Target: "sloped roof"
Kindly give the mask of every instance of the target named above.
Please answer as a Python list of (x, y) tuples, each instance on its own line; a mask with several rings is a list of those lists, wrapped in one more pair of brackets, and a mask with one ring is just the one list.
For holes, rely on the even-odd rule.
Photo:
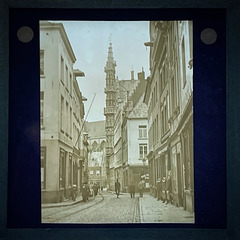
[(129, 93), (129, 98), (132, 92), (139, 82), (139, 80), (121, 80), (117, 82), (119, 85), (118, 96), (121, 100), (125, 102), (127, 98), (127, 90)]
[(97, 121), (93, 122), (86, 122), (85, 125), (86, 126), (85, 130), (88, 134), (88, 137), (99, 137), (104, 136), (106, 135), (105, 130), (105, 121)]
[(148, 82), (144, 79), (142, 79), (137, 86), (130, 98), (131, 101), (133, 101), (133, 106), (137, 106), (136, 105), (141, 97), (143, 96), (141, 95), (144, 95), (147, 83)]
[(143, 92), (139, 99), (138, 100), (135, 104), (133, 108), (130, 113), (129, 112), (128, 118), (146, 118), (147, 120), (148, 114), (148, 109), (147, 105), (143, 102), (144, 95)]

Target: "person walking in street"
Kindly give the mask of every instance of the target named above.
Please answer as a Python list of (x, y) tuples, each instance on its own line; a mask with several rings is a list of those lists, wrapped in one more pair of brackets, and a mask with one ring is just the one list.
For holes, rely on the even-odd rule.
[(167, 196), (166, 191), (166, 177), (163, 177), (162, 182), (162, 187), (163, 197), (163, 201), (161, 202), (165, 203), (167, 201), (167, 197), (166, 194)]
[(96, 183), (94, 183), (93, 188), (94, 196), (97, 196), (98, 191), (98, 187)]
[(141, 199), (143, 196), (144, 184), (144, 180), (140, 180), (139, 185), (138, 183), (139, 192)]
[(89, 184), (87, 182), (85, 183), (86, 187), (86, 193), (87, 191), (86, 197), (87, 202), (89, 200), (90, 190)]
[(115, 191), (118, 199), (120, 192), (120, 183), (118, 182), (118, 178), (117, 181), (115, 183)]
[(74, 202), (76, 200), (76, 196), (77, 192), (76, 194), (77, 190), (77, 185), (76, 184), (72, 184), (74, 185), (72, 186), (70, 196)]
[(83, 202), (86, 202), (88, 199), (88, 191), (87, 184), (85, 183), (83, 183), (82, 190), (82, 194)]
[(132, 181), (129, 187), (129, 191), (131, 198), (134, 198), (135, 196), (135, 185)]
[(173, 200), (172, 193), (172, 183), (171, 176), (171, 172), (169, 172), (168, 175), (166, 183), (167, 200), (167, 205), (170, 201), (171, 204)]
[(162, 196), (161, 198), (162, 192), (162, 185), (161, 178), (159, 178), (157, 182), (157, 201), (161, 200)]

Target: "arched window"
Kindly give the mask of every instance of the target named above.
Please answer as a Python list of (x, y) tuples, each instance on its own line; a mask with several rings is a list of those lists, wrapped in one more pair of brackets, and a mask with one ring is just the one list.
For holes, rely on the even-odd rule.
[(106, 146), (106, 142), (104, 140), (101, 142), (100, 149), (101, 150), (103, 150)]
[(95, 140), (94, 143), (93, 142), (92, 147), (93, 151), (96, 151), (98, 146), (97, 142)]

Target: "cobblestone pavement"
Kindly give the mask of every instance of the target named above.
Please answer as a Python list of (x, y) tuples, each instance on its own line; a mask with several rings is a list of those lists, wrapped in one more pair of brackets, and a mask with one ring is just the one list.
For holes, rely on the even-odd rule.
[(45, 223), (129, 223), (140, 222), (139, 202), (139, 198), (137, 197), (133, 199), (130, 198), (129, 194), (125, 193), (121, 194), (118, 199), (114, 193), (102, 192), (102, 196), (98, 194), (95, 199), (86, 203), (82, 203), (76, 204), (72, 206), (56, 208), (42, 208), (42, 222)]
[(139, 198), (139, 194), (136, 194), (135, 198), (131, 199), (128, 193), (122, 193), (117, 199), (115, 193), (101, 192), (101, 195), (99, 194), (92, 200), (88, 202), (81, 202), (72, 206), (48, 208), (42, 208), (42, 223), (86, 223), (90, 224), (99, 223), (194, 223), (194, 215), (186, 211), (181, 207), (177, 207), (171, 204), (162, 203), (148, 193), (144, 193), (143, 198)]

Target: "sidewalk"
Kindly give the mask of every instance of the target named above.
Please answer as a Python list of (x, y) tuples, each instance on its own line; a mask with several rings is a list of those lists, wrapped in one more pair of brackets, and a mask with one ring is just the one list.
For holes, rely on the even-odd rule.
[[(74, 201), (70, 199), (68, 199), (62, 202), (56, 203), (47, 203), (41, 204), (41, 207), (44, 208), (62, 207), (69, 206), (79, 203), (83, 201), (82, 196), (81, 194), (80, 196), (78, 196), (76, 197), (76, 201)], [(94, 197), (90, 197), (89, 200), (92, 201), (90, 200), (94, 199)]]
[(161, 201), (157, 201), (157, 198), (155, 198), (149, 193), (144, 193), (143, 198), (139, 198), (141, 223), (194, 223), (194, 215), (189, 212), (185, 211), (182, 207), (177, 207), (172, 204), (161, 203), (163, 202)]

